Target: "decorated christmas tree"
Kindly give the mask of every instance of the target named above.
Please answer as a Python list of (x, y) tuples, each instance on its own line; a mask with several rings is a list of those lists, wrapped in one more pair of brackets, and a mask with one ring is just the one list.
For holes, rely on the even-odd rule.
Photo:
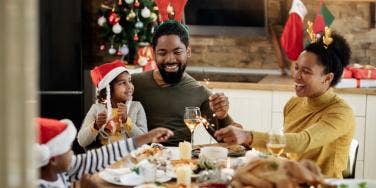
[(100, 50), (106, 50), (108, 55), (121, 57), (124, 60), (131, 64), (135, 63), (143, 66), (150, 61), (146, 58), (142, 59), (138, 59), (137, 54), (137, 50), (150, 54), (151, 49), (150, 45), (155, 27), (158, 25), (159, 12), (154, 0), (104, 0), (101, 5), (97, 22), (99, 26), (99, 32), (101, 39), (101, 43)]

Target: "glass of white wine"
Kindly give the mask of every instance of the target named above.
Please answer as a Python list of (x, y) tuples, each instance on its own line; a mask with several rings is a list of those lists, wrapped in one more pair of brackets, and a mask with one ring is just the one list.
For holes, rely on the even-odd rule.
[(268, 150), (273, 156), (277, 157), (281, 155), (284, 151), (286, 145), (286, 141), (285, 136), (282, 130), (270, 130), (268, 134), (268, 141), (266, 145)]
[(193, 147), (193, 134), (195, 129), (201, 122), (201, 115), (200, 108), (198, 107), (185, 107), (184, 120), (184, 121), (186, 125), (189, 129), (191, 133), (191, 144)]

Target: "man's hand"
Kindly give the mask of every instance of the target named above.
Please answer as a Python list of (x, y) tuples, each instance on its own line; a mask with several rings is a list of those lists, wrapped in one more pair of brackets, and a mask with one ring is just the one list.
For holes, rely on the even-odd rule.
[(229, 108), (229, 102), (227, 97), (222, 93), (215, 93), (209, 97), (209, 104), (210, 108), (214, 113), (218, 119), (223, 119), (227, 117)]
[(118, 106), (117, 112), (118, 118), (115, 120), (117, 121), (121, 119), (121, 120), (124, 124), (127, 120), (127, 107), (125, 103), (117, 103), (117, 108)]
[(235, 124), (230, 125), (215, 132), (214, 136), (215, 136), (218, 141), (222, 141), (229, 144), (244, 144), (249, 145), (253, 139), (249, 131), (239, 128), (239, 124), (233, 123)]
[(95, 121), (94, 126), (95, 129), (98, 130), (106, 123), (107, 117), (106, 111), (105, 111), (98, 113), (98, 114)]

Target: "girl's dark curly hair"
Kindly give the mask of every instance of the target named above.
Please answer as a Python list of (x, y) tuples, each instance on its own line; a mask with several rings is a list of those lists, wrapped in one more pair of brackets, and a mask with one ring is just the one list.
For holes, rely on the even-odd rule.
[(349, 63), (350, 58), (351, 54), (351, 50), (349, 45), (345, 39), (340, 35), (333, 33), (331, 37), (333, 38), (333, 42), (326, 48), (324, 42), (323, 44), (322, 38), (316, 42), (309, 45), (305, 47), (305, 51), (313, 53), (317, 56), (319, 61), (324, 67), (324, 74), (333, 73), (334, 75), (333, 79), (330, 86), (335, 86), (339, 82), (343, 72), (344, 67), (346, 67)]

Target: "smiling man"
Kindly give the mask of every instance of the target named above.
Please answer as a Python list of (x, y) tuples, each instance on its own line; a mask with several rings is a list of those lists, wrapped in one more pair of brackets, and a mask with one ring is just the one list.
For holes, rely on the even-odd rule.
[(188, 27), (175, 21), (170, 20), (163, 23), (156, 29), (153, 39), (153, 46), (156, 62), (158, 69), (138, 74), (133, 75), (132, 80), (135, 86), (134, 98), (142, 103), (145, 110), (148, 122), (148, 128), (151, 129), (157, 127), (167, 127), (174, 131), (175, 136), (170, 138), (165, 145), (177, 146), (179, 142), (184, 140), (189, 141), (191, 136), (189, 130), (184, 123), (184, 111), (185, 107), (200, 107), (202, 114), (211, 122), (216, 125), (215, 128), (221, 128), (232, 123), (232, 119), (228, 115), (229, 106), (227, 97), (222, 93), (212, 94), (207, 87), (202, 85), (185, 72), (187, 61), (191, 54), (189, 43)]

